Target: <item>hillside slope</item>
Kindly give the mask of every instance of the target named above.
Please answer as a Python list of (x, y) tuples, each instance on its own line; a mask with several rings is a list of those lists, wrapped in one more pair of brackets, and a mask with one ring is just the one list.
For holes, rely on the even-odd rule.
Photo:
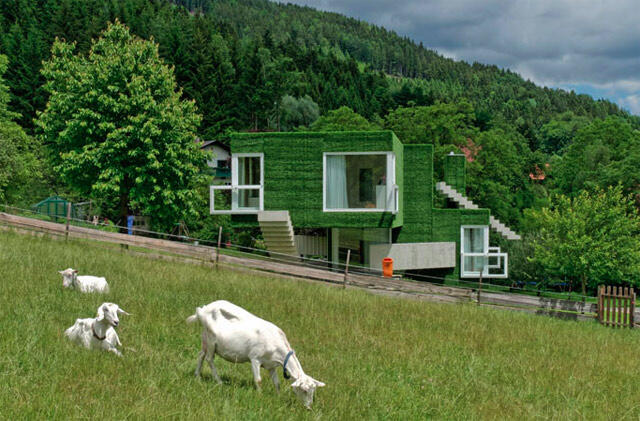
[(292, 42), (303, 48), (332, 48), (361, 62), (369, 64), (372, 68), (400, 78), (419, 79), (418, 86), (422, 87), (432, 103), (438, 100), (449, 102), (464, 97), (470, 99), (477, 109), (494, 114), (500, 112), (509, 117), (509, 113), (542, 115), (572, 111), (576, 114), (602, 118), (611, 114), (626, 115), (617, 105), (605, 100), (594, 101), (590, 96), (554, 89), (539, 87), (515, 73), (495, 66), (454, 60), (445, 57), (408, 38), (381, 27), (336, 13), (324, 12), (311, 8), (265, 0), (172, 0), (196, 12), (202, 12), (210, 16), (220, 25), (229, 26), (241, 37), (270, 35), (278, 43)]
[[(5, 275), (0, 286), (0, 322), (2, 329), (0, 372), (0, 416), (5, 419), (41, 418), (220, 419), (487, 419), (576, 418), (576, 414), (595, 419), (637, 418), (640, 413), (635, 403), (640, 397), (640, 370), (636, 358), (640, 337), (637, 331), (607, 329), (595, 323), (569, 322), (533, 315), (486, 309), (472, 305), (435, 304), (375, 296), (363, 292), (242, 273), (122, 254), (120, 249), (83, 241), (61, 241), (0, 231), (0, 267)], [(216, 364), (224, 383), (216, 386), (206, 366), (203, 381), (192, 377), (200, 344), (200, 329), (184, 322), (196, 307), (218, 299), (228, 299), (284, 329), (306, 372), (328, 385), (317, 391), (312, 412), (306, 411), (287, 386), (277, 395), (264, 370), (262, 394), (254, 390), (249, 364), (231, 364), (217, 357)], [(122, 316), (118, 331), (124, 349), (122, 358), (72, 345), (62, 334), (79, 317), (92, 317), (102, 301), (116, 302), (132, 316)], [(70, 265), (83, 273), (106, 276), (112, 289), (109, 295), (82, 294), (64, 289), (57, 271)]]
[[(195, 99), (204, 115), (202, 134), (214, 135), (229, 129), (237, 130), (269, 128), (280, 113), (279, 102), (282, 95), (309, 96), (319, 104), (321, 113), (346, 105), (368, 118), (385, 115), (397, 106), (420, 105), (467, 100), (471, 102), (481, 124), (489, 124), (494, 120), (506, 120), (529, 138), (555, 115), (569, 111), (579, 116), (602, 118), (613, 114), (631, 118), (613, 103), (570, 92), (539, 87), (512, 72), (492, 66), (452, 60), (383, 28), (337, 14), (265, 0), (144, 0), (85, 1), (53, 0), (34, 2), (27, 0), (5, 0), (0, 11), (0, 53), (8, 56), (10, 64), (6, 77), (12, 93), (12, 107), (21, 114), (20, 124), (30, 130), (37, 111), (43, 109), (47, 99), (42, 90), (41, 62), (49, 57), (49, 48), (55, 36), (77, 42), (79, 51), (87, 51), (91, 39), (96, 37), (108, 22), (117, 18), (130, 26), (133, 32), (144, 38), (155, 37), (164, 59), (175, 65), (178, 81), (188, 96)], [(378, 72), (395, 76), (388, 80), (381, 79)], [(359, 69), (358, 63), (366, 63), (370, 69)]]

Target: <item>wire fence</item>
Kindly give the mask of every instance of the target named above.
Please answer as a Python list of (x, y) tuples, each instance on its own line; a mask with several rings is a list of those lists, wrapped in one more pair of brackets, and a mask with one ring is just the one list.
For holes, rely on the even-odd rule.
[[(0, 203), (1, 208), (7, 213), (26, 216), (52, 222), (62, 221), (78, 226), (115, 232), (128, 232), (140, 236), (187, 243), (198, 246), (209, 247), (215, 250), (220, 242), (222, 248), (218, 251), (222, 254), (233, 255), (302, 267), (321, 269), (336, 273), (344, 273), (348, 270), (350, 274), (382, 276), (382, 270), (372, 268), (353, 263), (346, 264), (342, 262), (296, 255), (291, 255), (233, 243), (229, 241), (223, 242), (222, 238), (208, 239), (151, 230), (138, 227), (128, 227), (111, 223), (105, 223), (103, 218), (96, 221), (69, 217), (52, 217), (41, 214), (31, 209), (25, 209)], [(493, 284), (484, 279), (481, 284), (475, 281), (454, 279), (445, 277), (412, 272), (406, 272), (399, 275), (405, 280), (410, 280), (441, 284), (472, 290), (480, 288), (487, 290), (534, 295), (542, 297), (564, 299), (579, 301), (594, 300), (594, 297), (586, 296), (573, 292), (564, 292), (550, 291), (539, 287), (531, 288), (515, 282), (509, 285)]]

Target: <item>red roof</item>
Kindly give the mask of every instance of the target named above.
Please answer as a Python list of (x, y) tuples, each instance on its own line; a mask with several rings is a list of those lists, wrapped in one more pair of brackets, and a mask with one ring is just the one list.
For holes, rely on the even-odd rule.
[(467, 140), (466, 145), (462, 146), (459, 148), (464, 154), (466, 158), (467, 162), (471, 162), (475, 161), (475, 159), (478, 153), (482, 148), (482, 146), (478, 145), (477, 145), (469, 138), (467, 138)]
[[(545, 179), (546, 177), (545, 173), (539, 168), (537, 164), (536, 164), (533, 172), (529, 174), (529, 178), (532, 180), (541, 181)], [(545, 164), (545, 168), (549, 168), (549, 163)]]

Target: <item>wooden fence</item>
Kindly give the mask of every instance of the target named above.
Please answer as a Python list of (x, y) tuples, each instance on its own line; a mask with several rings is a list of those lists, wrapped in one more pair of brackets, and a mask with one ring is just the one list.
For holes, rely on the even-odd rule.
[(607, 286), (601, 285), (598, 291), (598, 321), (605, 326), (622, 327), (634, 328), (635, 312), (635, 293), (633, 288), (614, 286)]
[[(427, 282), (406, 279), (384, 278), (380, 276), (338, 272), (319, 267), (297, 265), (291, 262), (254, 257), (250, 255), (242, 256), (229, 255), (218, 248), (187, 243), (139, 236), (108, 232), (96, 229), (56, 223), (0, 212), (0, 228), (14, 229), (39, 235), (47, 234), (55, 238), (76, 238), (134, 246), (164, 253), (143, 253), (149, 257), (209, 265), (213, 266), (222, 265), (230, 269), (266, 272), (275, 275), (289, 278), (293, 277), (364, 289), (387, 295), (417, 298), (429, 301), (449, 303), (476, 303), (483, 306), (550, 316), (573, 320), (600, 320), (599, 311), (603, 306), (596, 303), (541, 297), (522, 294), (490, 291), (473, 288), (462, 288)], [(640, 315), (633, 299), (633, 306), (629, 305), (627, 311), (613, 313), (630, 315), (631, 320), (640, 320)]]

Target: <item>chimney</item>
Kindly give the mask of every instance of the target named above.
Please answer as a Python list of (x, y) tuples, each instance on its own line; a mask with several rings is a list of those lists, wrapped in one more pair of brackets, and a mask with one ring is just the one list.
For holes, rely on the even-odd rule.
[(450, 152), (445, 158), (444, 167), (444, 180), (442, 180), (464, 196), (466, 193), (466, 156), (463, 154), (455, 154), (454, 152)]

